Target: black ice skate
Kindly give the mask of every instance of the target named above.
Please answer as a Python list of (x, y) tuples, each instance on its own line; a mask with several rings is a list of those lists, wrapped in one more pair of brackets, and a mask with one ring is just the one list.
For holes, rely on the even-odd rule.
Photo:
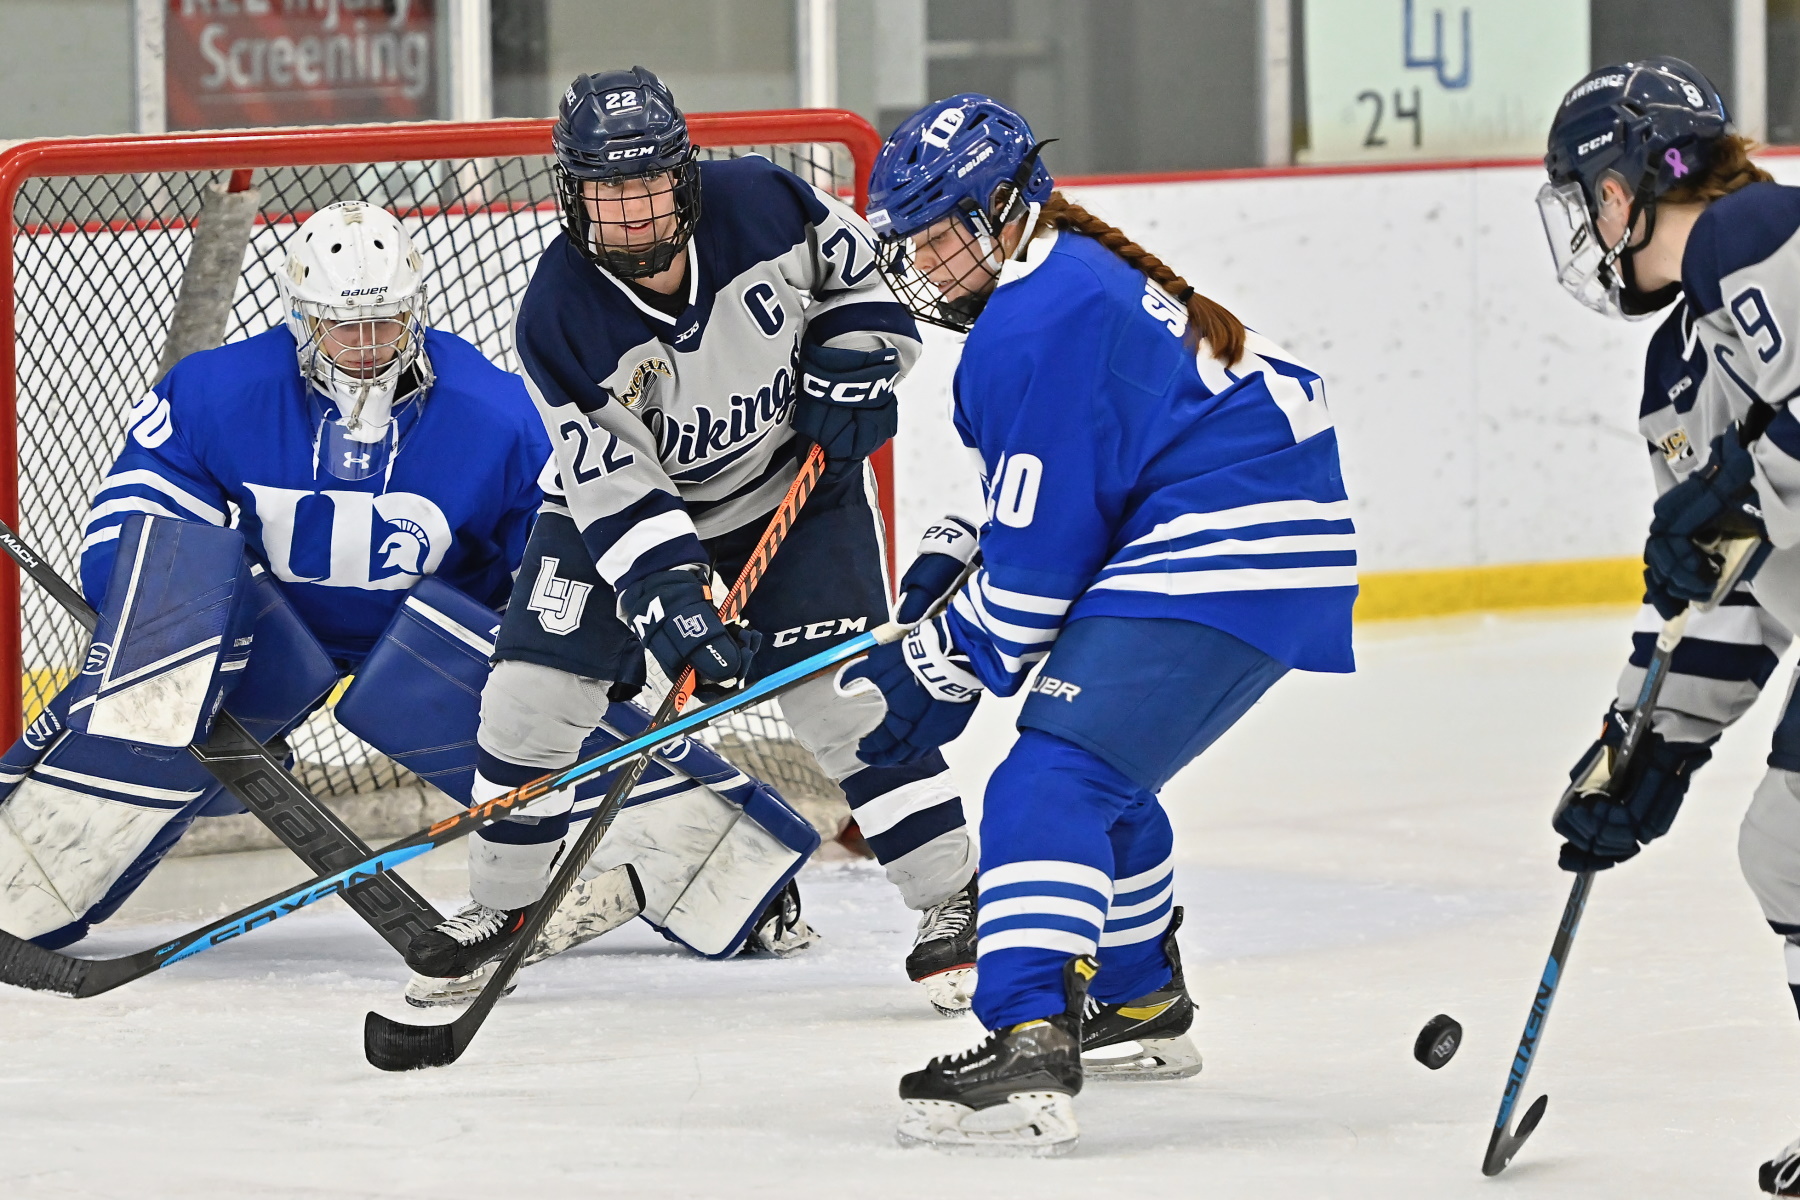
[(1084, 955), (1070, 960), (1063, 973), (1068, 1005), (1063, 1013), (997, 1030), (973, 1049), (957, 1056), (933, 1059), (924, 1069), (905, 1075), (899, 1087), (905, 1110), (896, 1134), (902, 1146), (928, 1145), (942, 1150), (1048, 1156), (1064, 1154), (1074, 1147), (1079, 1135), (1072, 1099), (1082, 1088), (1081, 1026), (1087, 986), (1099, 968), (1095, 959)]
[(1184, 910), (1175, 906), (1162, 945), (1174, 971), (1166, 986), (1124, 1003), (1101, 1004), (1089, 998), (1084, 1015), (1082, 1047), (1084, 1072), (1095, 1079), (1131, 1080), (1182, 1079), (1200, 1073), (1203, 1060), (1187, 1034), (1194, 1020), (1194, 1004), (1187, 993), (1176, 938)]
[(976, 980), (978, 878), (972, 876), (964, 888), (939, 904), (926, 909), (921, 916), (914, 945), (905, 962), (909, 978), (923, 985), (932, 1004), (941, 1014), (958, 1017), (970, 1009)]
[(757, 920), (746, 940), (743, 952), (747, 954), (765, 954), (781, 957), (792, 955), (811, 945), (819, 936), (803, 918), (799, 890), (794, 880), (790, 879), (783, 889), (771, 900)]
[(1788, 1145), (1773, 1159), (1762, 1164), (1759, 1170), (1759, 1184), (1762, 1191), (1779, 1196), (1800, 1196), (1800, 1139)]
[(531, 909), (502, 910), (471, 902), (454, 916), (414, 937), (408, 946), (404, 957), (407, 965), (420, 975), (443, 979), (451, 979), (469, 975), (506, 954), (525, 925)]

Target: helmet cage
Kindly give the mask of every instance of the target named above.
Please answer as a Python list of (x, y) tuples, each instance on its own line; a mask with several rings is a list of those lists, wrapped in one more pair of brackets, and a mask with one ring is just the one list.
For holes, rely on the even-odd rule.
[[(678, 254), (692, 238), (701, 210), (698, 151), (690, 147), (684, 159), (673, 167), (630, 176), (581, 172), (558, 160), (553, 169), (563, 227), (577, 252), (621, 279), (637, 279), (657, 275), (669, 269)], [(589, 181), (617, 182), (630, 179), (644, 180), (655, 207), (660, 196), (671, 195), (675, 226), (669, 237), (657, 239), (644, 246), (632, 246), (622, 235), (618, 244), (608, 244), (601, 226), (616, 225), (623, 231), (624, 221), (594, 220), (584, 188)], [(619, 205), (621, 201), (598, 199), (596, 205)], [(655, 180), (669, 179), (668, 187), (655, 187)], [(656, 210), (656, 219), (669, 215)]]
[(938, 233), (934, 241), (955, 235), (963, 238), (963, 250), (973, 249), (963, 270), (946, 283), (953, 297), (924, 271), (917, 269), (917, 240), (946, 218), (941, 217), (930, 225), (909, 235), (892, 234), (882, 237), (876, 265), (892, 289), (917, 319), (964, 334), (972, 327), (998, 283), (999, 273), (1004, 263), (1000, 233), (1011, 221), (1024, 217), (1029, 228), (1041, 206), (1026, 200), (1026, 189), (1048, 140), (1032, 145), (1013, 177), (996, 186), (986, 209), (967, 196), (958, 201), (948, 215), (958, 219)]

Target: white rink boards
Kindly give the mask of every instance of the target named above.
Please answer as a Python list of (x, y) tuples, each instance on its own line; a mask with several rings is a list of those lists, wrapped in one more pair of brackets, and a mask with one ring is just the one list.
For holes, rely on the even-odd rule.
[[(9, 1197), (534, 1197), (1178, 1197), (1681, 1197), (1755, 1195), (1755, 1165), (1800, 1131), (1792, 1084), (1800, 1038), (1778, 951), (1735, 867), (1735, 828), (1760, 772), (1781, 688), (1721, 743), (1669, 839), (1598, 882), (1529, 1087), (1553, 1096), (1545, 1123), (1498, 1182), (1478, 1173), (1495, 1106), (1567, 888), (1546, 818), (1567, 771), (1596, 726), (1626, 642), (1630, 614), (1609, 611), (1363, 627), (1357, 677), (1291, 676), (1166, 794), (1177, 823), (1182, 939), (1199, 1005), (1204, 1074), (1183, 1084), (1091, 1085), (1078, 1102), (1084, 1142), (1070, 1159), (1031, 1162), (954, 1158), (893, 1146), (899, 1074), (977, 1040), (977, 1024), (934, 1017), (899, 967), (913, 921), (874, 869), (814, 866), (802, 878), (807, 914), (827, 940), (798, 960), (703, 963), (636, 926), (529, 972), (460, 1063), (438, 1071), (386, 1076), (362, 1062), (359, 1030), (368, 1006), (400, 1015), (401, 964), (335, 901), (90, 1002), (0, 991), (0, 1194)], [(89, 952), (124, 952), (248, 898), (270, 882), (272, 857), (184, 860), (165, 868)], [(965, 786), (976, 784), (1011, 740), (1005, 711), (994, 705), (952, 757)], [(1409, 1056), (1419, 1025), (1441, 1010), (1467, 1027), (1461, 1053), (1435, 1075)], [(440, 903), (458, 896), (460, 846), (413, 876)]]

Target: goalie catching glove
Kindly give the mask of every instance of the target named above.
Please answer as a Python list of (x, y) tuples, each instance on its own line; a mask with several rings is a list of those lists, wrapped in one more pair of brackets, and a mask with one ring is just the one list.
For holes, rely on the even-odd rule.
[(753, 657), (761, 643), (761, 635), (738, 622), (723, 624), (708, 597), (705, 584), (708, 568), (695, 564), (653, 573), (621, 590), (619, 601), (620, 616), (656, 660), (670, 680), (676, 680), (684, 667), (692, 665), (701, 681), (722, 687), (736, 687), (746, 678)]
[(1695, 771), (1710, 759), (1715, 738), (1703, 743), (1667, 741), (1652, 728), (1646, 731), (1623, 778), (1613, 780), (1613, 762), (1627, 732), (1629, 716), (1614, 709), (1608, 711), (1602, 734), (1571, 773), (1572, 786), (1554, 813), (1552, 825), (1566, 839), (1559, 856), (1559, 866), (1568, 871), (1601, 871), (1635, 856), (1643, 845), (1665, 834), (1672, 825)]
[(971, 717), (983, 686), (971, 669), (967, 655), (956, 649), (943, 616), (918, 625), (901, 641), (878, 646), (865, 658), (851, 663), (838, 674), (838, 692), (855, 697), (878, 689), (887, 709), (880, 723), (859, 741), (857, 757), (877, 767), (899, 766), (915, 760), (960, 736)]

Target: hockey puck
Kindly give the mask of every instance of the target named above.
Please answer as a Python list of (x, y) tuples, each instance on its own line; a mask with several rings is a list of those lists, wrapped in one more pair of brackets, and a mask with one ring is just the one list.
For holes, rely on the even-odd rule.
[(1448, 1015), (1439, 1014), (1426, 1023), (1417, 1037), (1413, 1050), (1414, 1058), (1430, 1070), (1438, 1070), (1450, 1061), (1459, 1047), (1463, 1032), (1461, 1025)]

